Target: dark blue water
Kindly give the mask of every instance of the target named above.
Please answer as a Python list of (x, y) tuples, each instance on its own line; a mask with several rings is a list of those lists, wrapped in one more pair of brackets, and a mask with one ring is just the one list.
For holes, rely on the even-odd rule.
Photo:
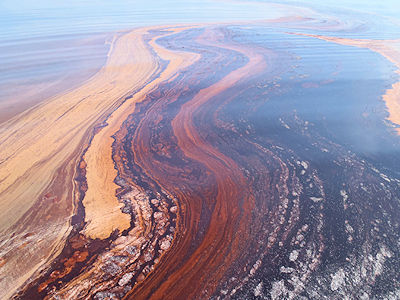
[(400, 164), (400, 140), (394, 128), (398, 126), (386, 120), (388, 114), (382, 96), (391, 85), (400, 79), (395, 66), (379, 54), (367, 49), (345, 46), (309, 37), (285, 34), (274, 29), (263, 28), (243, 29), (237, 27), (234, 31), (243, 33), (237, 38), (242, 42), (254, 42), (279, 54), (279, 63), (272, 63), (271, 69), (281, 68), (281, 72), (273, 78), (266, 78), (266, 83), (279, 85), (264, 96), (263, 103), (252, 117), (255, 127), (262, 131), (257, 134), (264, 137), (273, 134), (284, 140), (295, 140), (291, 131), (285, 129), (281, 120), (290, 126), (297, 126), (293, 121), (296, 116), (303, 125), (303, 134), (330, 140), (381, 167), (389, 169)]

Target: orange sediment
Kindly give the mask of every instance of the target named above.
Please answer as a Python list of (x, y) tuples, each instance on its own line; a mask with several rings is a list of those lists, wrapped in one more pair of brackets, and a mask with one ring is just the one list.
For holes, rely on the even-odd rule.
[[(9, 277), (0, 282), (0, 297), (8, 297), (37, 271), (62, 250), (63, 244), (71, 229), (71, 217), (76, 209), (73, 204), (78, 196), (77, 188), (74, 180), (77, 165), (85, 148), (90, 145), (84, 157), (87, 167), (86, 173), (88, 188), (84, 202), (87, 227), (84, 233), (91, 238), (106, 238), (114, 230), (122, 231), (130, 226), (130, 215), (122, 213), (115, 194), (117, 186), (113, 183), (116, 173), (111, 156), (112, 136), (126, 117), (134, 110), (135, 102), (139, 100), (159, 82), (173, 76), (177, 70), (191, 63), (198, 56), (165, 51), (154, 43), (154, 50), (159, 49), (160, 58), (172, 61), (152, 86), (149, 82), (153, 76), (160, 73), (159, 57), (152, 52), (143, 39), (150, 31), (161, 27), (153, 27), (133, 30), (116, 39), (110, 50), (108, 60), (103, 68), (81, 86), (64, 94), (49, 99), (2, 124), (0, 128), (0, 227), (3, 245), (0, 256), (5, 258), (1, 271)], [(36, 232), (29, 239), (32, 245), (30, 250), (33, 255), (29, 255), (19, 246), (24, 244), (26, 232)], [(95, 131), (94, 138), (90, 140), (95, 126), (106, 122), (107, 126)], [(184, 29), (183, 27), (169, 29), (172, 33)], [(49, 200), (45, 195), (50, 193), (56, 195)], [(133, 97), (124, 99), (133, 93)]]
[[(206, 31), (203, 37), (196, 40), (201, 44), (209, 46), (215, 46), (239, 52), (250, 60), (244, 66), (232, 71), (219, 81), (201, 90), (189, 101), (182, 106), (179, 112), (173, 120), (171, 125), (179, 147), (185, 156), (205, 166), (208, 173), (207, 177), (213, 177), (216, 185), (216, 194), (205, 192), (202, 200), (195, 196), (189, 196), (184, 192), (167, 184), (166, 189), (172, 189), (177, 196), (182, 207), (183, 222), (180, 235), (175, 242), (165, 259), (161, 261), (156, 270), (130, 293), (127, 298), (138, 299), (178, 299), (210, 296), (231, 265), (240, 256), (240, 250), (245, 247), (251, 212), (254, 206), (254, 200), (251, 192), (247, 191), (247, 183), (238, 165), (230, 158), (223, 154), (201, 137), (200, 133), (194, 124), (194, 116), (200, 107), (210, 101), (216, 96), (235, 86), (238, 82), (264, 70), (266, 66), (263, 56), (252, 48), (241, 45), (231, 45), (218, 40), (212, 31)], [(204, 238), (193, 253), (189, 250), (193, 245), (200, 221), (200, 213), (202, 206), (206, 206), (213, 211)], [(157, 174), (157, 168), (140, 156), (145, 155), (145, 149), (138, 145), (134, 151), (143, 168), (161, 178), (163, 174)], [(137, 140), (146, 140), (147, 131), (143, 129), (138, 133)]]
[[(134, 94), (132, 98), (123, 103), (107, 120), (107, 125), (98, 132), (93, 139), (89, 148), (84, 157), (87, 164), (87, 180), (88, 188), (83, 201), (85, 208), (87, 227), (85, 231), (88, 236), (92, 238), (105, 238), (109, 236), (113, 230), (118, 229), (120, 232), (130, 227), (130, 216), (121, 212), (121, 205), (117, 200), (115, 192), (118, 187), (114, 182), (117, 174), (112, 157), (112, 144), (114, 140), (112, 136), (121, 126), (124, 120), (134, 111), (135, 103), (140, 102), (144, 96), (161, 82), (168, 79), (180, 69), (193, 62), (198, 56), (185, 53), (175, 53), (158, 46), (155, 42), (156, 37), (149, 43), (152, 47), (161, 58), (170, 62), (165, 70), (161, 72), (160, 77), (151, 82), (146, 85), (146, 82), (154, 72), (159, 70), (160, 66), (155, 60), (152, 54), (143, 40), (143, 35), (147, 33), (148, 29), (143, 29), (130, 34), (136, 35), (134, 44), (135, 49), (124, 49), (121, 45), (115, 44), (117, 50), (131, 55), (137, 60), (130, 63), (136, 68), (135, 75), (142, 74), (141, 79), (133, 89), (143, 86), (143, 88)], [(188, 28), (186, 27), (171, 29), (171, 34)], [(121, 76), (128, 82), (132, 81), (131, 77), (122, 73)]]

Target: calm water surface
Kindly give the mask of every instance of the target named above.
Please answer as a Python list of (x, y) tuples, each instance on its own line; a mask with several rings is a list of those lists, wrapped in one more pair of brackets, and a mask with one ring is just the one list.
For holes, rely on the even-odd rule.
[[(209, 22), (223, 22), (272, 19), (287, 16), (305, 15), (319, 19), (328, 24), (341, 20), (340, 27), (347, 30), (339, 32), (340, 36), (371, 38), (398, 38), (400, 22), (396, 17), (400, 15), (400, 4), (393, 0), (383, 2), (375, 1), (365, 3), (358, 0), (346, 1), (325, 1), (322, 5), (310, 0), (305, 0), (300, 3), (296, 1), (284, 1), (287, 7), (277, 6), (268, 1), (244, 1), (200, 0), (151, 1), (137, 0), (97, 1), (75, 0), (62, 2), (45, 0), (24, 0), (20, 1), (2, 0), (0, 6), (0, 122), (22, 111), (33, 104), (64, 90), (78, 85), (97, 71), (105, 61), (109, 43), (112, 39), (113, 32), (146, 25)], [(338, 35), (337, 29), (329, 31), (329, 25), (322, 33), (329, 35)], [(316, 32), (307, 28), (299, 31), (309, 33)], [(293, 9), (292, 6), (305, 8)]]
[(19, 1), (4, 0), (0, 3), (0, 122), (53, 94), (78, 85), (97, 71), (105, 61), (109, 43), (112, 39), (113, 32), (147, 25), (204, 22), (213, 22), (254, 19), (275, 18), (285, 15), (282, 9), (259, 9), (260, 3), (235, 3), (220, 1), (142, 1), (90, 1), (76, 0), (64, 2), (57, 2), (46, 0), (33, 1), (29, 0)]

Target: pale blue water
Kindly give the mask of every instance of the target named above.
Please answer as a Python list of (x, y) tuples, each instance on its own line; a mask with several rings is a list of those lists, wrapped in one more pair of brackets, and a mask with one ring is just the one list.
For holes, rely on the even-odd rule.
[(25, 37), (67, 34), (88, 33), (118, 30), (147, 25), (204, 22), (214, 22), (238, 20), (263, 19), (282, 15), (275, 11), (260, 8), (259, 3), (242, 1), (237, 3), (232, 2), (203, 0), (191, 0), (187, 1), (179, 0), (167, 1), (157, 0), (153, 1), (137, 0), (96, 1), (74, 0), (70, 1), (30, 0), (15, 1), (9, 0), (1, 0), (0, 5), (0, 38), (5, 40)]
[[(25, 109), (27, 102), (36, 103), (49, 96), (53, 92), (61, 91), (69, 86), (76, 85), (95, 72), (104, 62), (107, 51), (106, 41), (111, 39), (111, 32), (147, 25), (210, 22), (227, 22), (272, 19), (288, 15), (296, 15), (296, 11), (287, 10), (268, 5), (269, 1), (262, 0), (256, 1), (186, 0), (151, 0), (75, 0), (65, 1), (43, 0), (0, 0), (0, 124), (2, 115), (17, 113)], [(399, 37), (400, 15), (400, 1), (394, 0), (380, 1), (342, 0), (336, 1), (330, 0), (322, 2), (309, 0), (297, 1), (287, 0), (278, 2), (301, 7), (313, 8), (320, 14), (316, 17), (328, 22), (340, 18), (347, 30), (340, 32), (340, 36), (374, 38), (392, 38)], [(51, 83), (49, 87), (41, 90), (35, 86), (42, 83)], [(337, 35), (337, 31), (324, 30), (324, 34)], [(309, 28), (301, 32), (313, 32)]]
[[(308, 0), (297, 1), (291, 0), (284, 0), (279, 3), (294, 5), (300, 3), (304, 7), (309, 7), (327, 15), (335, 15), (345, 23), (354, 25), (353, 30), (345, 31), (340, 32), (339, 35), (343, 37), (354, 38), (381, 39), (396, 39), (400, 38), (400, 1), (396, 0), (326, 0), (322, 1)], [(324, 34), (328, 35), (337, 36), (339, 32), (325, 32)], [(264, 0), (259, 0), (262, 2), (269, 2)]]
[(105, 61), (108, 47), (105, 42), (111, 40), (111, 32), (147, 25), (227, 21), (274, 18), (284, 15), (278, 11), (260, 9), (258, 3), (228, 3), (221, 1), (200, 0), (192, 1), (150, 1), (138, 0), (94, 1), (80, 0), (62, 1), (40, 0), (0, 0), (0, 123), (9, 116), (14, 115), (56, 93), (75, 86), (95, 73)]

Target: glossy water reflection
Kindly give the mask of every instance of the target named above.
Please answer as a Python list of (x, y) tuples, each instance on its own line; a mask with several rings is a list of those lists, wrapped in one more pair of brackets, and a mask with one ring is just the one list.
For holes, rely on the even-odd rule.
[[(35, 1), (30, 0), (18, 1), (5, 0), (0, 3), (0, 59), (2, 63), (0, 69), (0, 122), (36, 103), (56, 93), (75, 86), (92, 75), (105, 61), (109, 42), (112, 38), (111, 32), (145, 25), (191, 23), (267, 20), (288, 16), (302, 16), (324, 18), (328, 24), (338, 16), (344, 23), (339, 26), (354, 30), (343, 32), (344, 36), (371, 38), (378, 36), (382, 38), (390, 38), (397, 36), (399, 23), (395, 24), (384, 16), (395, 18), (398, 6), (395, 2), (382, 4), (364, 4), (360, 10), (365, 10), (370, 13), (374, 11), (374, 16), (359, 12), (360, 2), (344, 3), (339, 11), (334, 3), (318, 4), (308, 0), (300, 5), (308, 8), (300, 8), (297, 2), (286, 1), (287, 6), (266, 1), (200, 1), (196, 0), (154, 1), (135, 0), (125, 1), (89, 1), (77, 0), (65, 2), (57, 2), (45, 0)], [(329, 27), (323, 30), (325, 34), (337, 35), (337, 30), (329, 32)], [(304, 29), (303, 32), (315, 32), (315, 25), (313, 30)]]

